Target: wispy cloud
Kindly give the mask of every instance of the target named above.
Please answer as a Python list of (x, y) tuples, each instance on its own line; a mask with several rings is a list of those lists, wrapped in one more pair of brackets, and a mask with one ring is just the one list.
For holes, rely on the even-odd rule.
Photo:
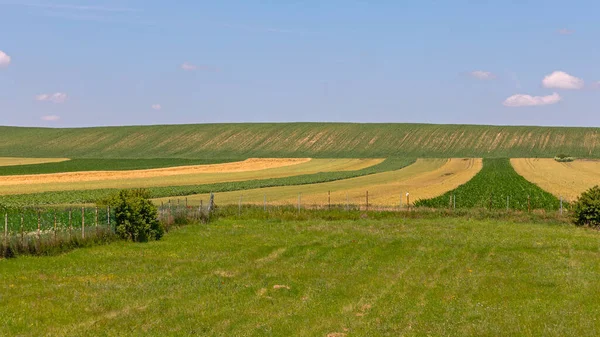
[(563, 29), (559, 29), (557, 32), (561, 35), (571, 35), (575, 33), (575, 31), (573, 30), (568, 29), (564, 28)]
[(585, 85), (584, 80), (571, 75), (565, 72), (561, 71), (556, 71), (551, 74), (546, 76), (543, 80), (542, 83), (545, 88), (563, 89), (570, 90), (575, 90), (582, 89)]
[(561, 101), (562, 97), (557, 93), (553, 93), (552, 95), (546, 96), (534, 96), (522, 94), (517, 94), (510, 97), (506, 99), (503, 103), (504, 106), (509, 107), (518, 107), (537, 106), (550, 105), (555, 104)]
[(187, 71), (194, 71), (198, 69), (198, 66), (195, 65), (188, 62), (184, 62), (181, 66), (181, 69)]
[(49, 121), (52, 122), (57, 121), (61, 119), (61, 117), (56, 115), (46, 115), (48, 116), (43, 116), (42, 115), (41, 120), (45, 121)]
[(142, 11), (134, 8), (99, 6), (77, 5), (50, 3), (43, 4), (29, 3), (5, 2), (0, 1), (0, 7), (9, 7), (28, 9), (26, 12), (30, 15), (57, 18), (70, 20), (83, 21), (103, 22), (110, 23), (131, 23), (142, 24), (136, 14)]
[(35, 99), (36, 101), (45, 102), (50, 102), (58, 104), (63, 103), (67, 100), (68, 96), (66, 93), (62, 93), (58, 92), (59, 93), (47, 94), (41, 94), (36, 96)]
[(482, 80), (488, 80), (495, 79), (496, 77), (496, 75), (491, 72), (487, 71), (477, 70), (479, 71), (473, 71), (469, 73), (470, 76), (477, 79)]
[(152, 108), (153, 109), (158, 111), (162, 109), (162, 108), (161, 104), (155, 104), (151, 106)]
[(16, 6), (34, 8), (61, 10), (83, 11), (106, 12), (140, 12), (140, 10), (132, 8), (109, 7), (101, 6), (70, 5), (64, 4), (40, 4), (28, 3), (6, 2), (0, 2), (0, 5), (11, 6)]
[(11, 57), (4, 52), (0, 50), (0, 68), (3, 67), (7, 67), (11, 62)]

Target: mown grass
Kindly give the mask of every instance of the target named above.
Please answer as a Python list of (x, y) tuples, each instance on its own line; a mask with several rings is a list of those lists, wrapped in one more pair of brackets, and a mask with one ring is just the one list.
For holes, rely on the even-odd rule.
[(63, 129), (0, 127), (0, 156), (92, 158), (205, 158), (292, 157), (347, 158), (426, 157), (442, 158), (481, 157), (541, 157), (552, 158), (562, 152), (580, 158), (600, 158), (600, 128), (456, 125), (412, 124), (289, 123), (174, 125), (110, 127)]
[(236, 161), (245, 159), (192, 159), (170, 158), (156, 158), (154, 159), (74, 159), (62, 162), (12, 166), (0, 166), (0, 176), (19, 175), (44, 174), (71, 172), (100, 171), (118, 171), (163, 168), (182, 166), (195, 165), (213, 164)]
[[(400, 169), (414, 163), (415, 159), (407, 159), (390, 158), (379, 164), (367, 167), (363, 169), (354, 171), (323, 172), (305, 175), (301, 175), (279, 178), (247, 180), (248, 181), (227, 182), (210, 184), (183, 186), (153, 187), (147, 188), (153, 198), (173, 197), (215, 192), (222, 192), (279, 186), (304, 185), (346, 179)], [(119, 189), (96, 189), (94, 190), (64, 191), (45, 192), (32, 194), (10, 195), (0, 196), (0, 205), (15, 207), (34, 205), (79, 204), (94, 203), (115, 193)]]
[(237, 219), (228, 218), (206, 225), (190, 226), (171, 233), (161, 241), (144, 244), (119, 242), (47, 258), (25, 257), (0, 262), (0, 335), (47, 336), (80, 335), (158, 336), (171, 335), (216, 336), (326, 336), (332, 333), (344, 333), (351, 336), (595, 336), (600, 328), (600, 308), (594, 295), (600, 291), (599, 232), (570, 226), (470, 220), (457, 218), (419, 219), (369, 219), (328, 221), (320, 220), (296, 221)]
[(453, 208), (455, 198), (457, 208), (480, 208), (526, 210), (534, 209), (557, 210), (560, 206), (560, 202), (556, 197), (540, 188), (515, 172), (508, 159), (494, 159), (486, 158), (483, 162), (483, 168), (475, 177), (465, 184), (436, 198), (416, 201), (415, 206), (422, 207)]

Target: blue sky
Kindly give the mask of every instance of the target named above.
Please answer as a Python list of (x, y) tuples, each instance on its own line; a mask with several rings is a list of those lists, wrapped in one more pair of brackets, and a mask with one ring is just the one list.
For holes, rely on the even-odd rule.
[(600, 126), (600, 1), (529, 0), (495, 1), (455, 0), (439, 1), (340, 1), (260, 1), (56, 0), (0, 0), (0, 125), (47, 126), (78, 126), (192, 123), (317, 121), (340, 122), (392, 122)]

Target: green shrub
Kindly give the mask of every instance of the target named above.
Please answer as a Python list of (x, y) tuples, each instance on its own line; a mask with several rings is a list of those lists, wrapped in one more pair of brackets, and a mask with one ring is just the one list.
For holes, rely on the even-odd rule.
[(571, 156), (564, 154), (560, 154), (556, 156), (555, 157), (554, 159), (558, 162), (571, 162), (575, 160), (575, 158)]
[(582, 194), (572, 206), (573, 214), (573, 222), (577, 225), (581, 226), (600, 227), (600, 186), (595, 186)]
[(159, 240), (164, 234), (164, 228), (158, 219), (158, 212), (157, 208), (150, 200), (150, 194), (147, 190), (141, 189), (133, 190), (122, 190), (108, 200), (108, 204), (115, 210), (116, 226), (116, 232), (121, 238), (137, 242), (146, 242), (150, 240)]

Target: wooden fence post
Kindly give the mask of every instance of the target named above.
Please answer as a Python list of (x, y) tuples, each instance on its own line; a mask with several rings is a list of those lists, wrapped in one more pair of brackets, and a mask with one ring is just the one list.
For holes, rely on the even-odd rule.
[(24, 217), (22, 213), (21, 214), (21, 218), (20, 216), (21, 221), (20, 225), (21, 237), (21, 244), (23, 248), (24, 246)]
[(72, 234), (72, 211), (73, 210), (69, 209), (68, 218), (69, 234), (69, 240), (71, 240)]
[(57, 235), (57, 221), (56, 210), (54, 213), (54, 240), (56, 243)]
[(4, 238), (5, 248), (7, 251), (8, 247), (8, 213), (5, 213), (5, 217), (4, 234)]
[(369, 209), (369, 194), (367, 190), (366, 192), (366, 210), (368, 213)]
[(328, 208), (330, 211), (331, 207), (331, 191), (328, 191)]
[(42, 242), (41, 241), (41, 212), (42, 211), (38, 210), (38, 221), (37, 225), (38, 243)]
[(81, 211), (82, 215), (82, 239), (85, 239), (85, 207), (82, 207)]

